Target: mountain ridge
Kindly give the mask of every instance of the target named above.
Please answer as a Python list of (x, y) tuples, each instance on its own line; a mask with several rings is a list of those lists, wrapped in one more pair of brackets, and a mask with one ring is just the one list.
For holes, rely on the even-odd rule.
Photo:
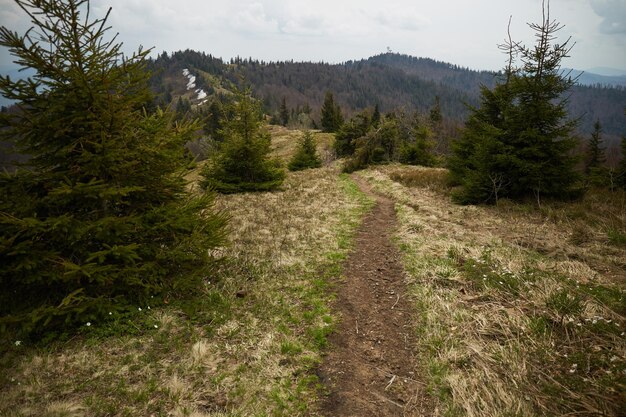
[[(347, 117), (365, 109), (378, 105), (382, 113), (400, 109), (428, 113), (438, 96), (443, 116), (457, 125), (461, 125), (469, 113), (468, 107), (480, 104), (480, 85), (492, 88), (500, 72), (474, 70), (445, 62), (394, 53), (383, 53), (366, 59), (349, 61), (339, 64), (285, 61), (269, 62), (246, 58), (234, 58), (227, 62), (206, 53), (187, 50), (158, 56), (153, 62), (153, 71), (174, 74), (182, 80), (182, 69), (187, 68), (206, 77), (198, 77), (199, 87), (211, 94), (211, 89), (201, 85), (203, 78), (208, 85), (218, 79), (223, 83), (238, 85), (248, 84), (258, 98), (262, 100), (266, 112), (276, 115), (284, 98), (290, 108), (312, 108), (312, 120), (319, 120), (319, 111), (326, 91), (331, 91)], [(626, 105), (626, 89), (622, 87), (575, 85), (568, 97), (570, 117), (580, 119), (579, 134), (585, 137), (591, 133), (596, 119), (600, 119), (605, 135), (615, 143), (624, 134), (626, 123), (624, 112)], [(159, 95), (169, 88), (157, 79), (153, 85)]]

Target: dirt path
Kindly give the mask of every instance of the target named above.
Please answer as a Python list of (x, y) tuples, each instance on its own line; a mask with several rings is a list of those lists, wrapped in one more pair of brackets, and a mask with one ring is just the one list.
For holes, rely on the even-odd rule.
[(322, 404), (321, 413), (326, 417), (345, 416), (415, 416), (430, 415), (425, 389), (420, 380), (417, 360), (413, 355), (412, 343), (413, 337), (410, 302), (406, 296), (403, 269), (399, 261), (400, 255), (390, 239), (396, 225), (396, 220), (393, 202), (383, 196), (375, 195), (365, 181), (355, 175), (354, 179), (362, 190), (376, 200), (376, 205), (366, 217), (357, 235), (354, 252), (348, 258), (344, 268), (346, 280), (339, 288), (335, 308), (339, 311), (341, 319), (337, 330), (330, 338), (330, 349), (320, 369), (320, 376), (329, 391), (328, 399)]

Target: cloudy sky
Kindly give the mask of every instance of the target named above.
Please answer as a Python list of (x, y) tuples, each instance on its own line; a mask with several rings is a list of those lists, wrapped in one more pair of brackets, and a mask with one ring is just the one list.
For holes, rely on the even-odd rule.
[[(297, 60), (336, 62), (365, 58), (388, 50), (441, 60), (476, 69), (501, 69), (506, 59), (496, 46), (505, 39), (508, 20), (512, 16), (511, 30), (513, 38), (531, 44), (534, 37), (525, 23), (541, 21), (541, 0), (232, 0), (91, 0), (96, 14), (101, 17), (109, 7), (113, 8), (109, 21), (124, 43), (127, 52), (140, 46), (154, 47), (156, 52), (181, 50), (188, 48), (206, 52), (227, 59), (238, 55), (267, 60)], [(566, 26), (558, 35), (564, 41), (569, 35), (576, 43), (571, 56), (563, 65), (585, 70), (596, 67), (612, 67), (626, 70), (626, 0), (551, 0), (551, 16)], [(11, 0), (0, 0), (0, 24), (22, 32), (29, 23)], [(12, 58), (3, 49), (0, 53), (0, 64), (8, 64)]]

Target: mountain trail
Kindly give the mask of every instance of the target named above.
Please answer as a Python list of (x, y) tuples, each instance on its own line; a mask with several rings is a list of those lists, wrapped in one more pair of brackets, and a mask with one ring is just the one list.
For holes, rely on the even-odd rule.
[(396, 226), (396, 219), (393, 200), (374, 193), (366, 181), (357, 176), (352, 176), (360, 189), (375, 200), (376, 204), (364, 220), (356, 236), (355, 247), (344, 265), (345, 280), (339, 284), (335, 309), (339, 312), (340, 320), (337, 329), (329, 338), (330, 348), (320, 367), (319, 375), (329, 394), (321, 406), (320, 414), (330, 417), (353, 416), (418, 416), (431, 415), (432, 402), (428, 398), (425, 387), (420, 377), (419, 362), (415, 356), (413, 327), (415, 322), (411, 318), (414, 310), (408, 297), (399, 252), (390, 239)]

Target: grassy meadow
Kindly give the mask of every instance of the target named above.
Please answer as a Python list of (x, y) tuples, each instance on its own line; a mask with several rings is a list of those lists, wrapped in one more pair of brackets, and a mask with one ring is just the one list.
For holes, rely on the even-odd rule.
[[(218, 196), (217, 207), (229, 214), (229, 244), (213, 253), (217, 264), (195, 299), (173, 300), (158, 306), (137, 306), (137, 313), (101, 323), (86, 323), (77, 335), (65, 340), (31, 346), (26, 342), (10, 340), (0, 360), (0, 416), (316, 416), (322, 390), (315, 372), (338, 318), (330, 308), (343, 261), (351, 247), (353, 234), (372, 203), (341, 170), (332, 153), (332, 134), (314, 133), (325, 167), (288, 174), (281, 191)], [(424, 380), (436, 404), (436, 416), (626, 415), (626, 391), (626, 194), (591, 191), (582, 201), (571, 203), (520, 204), (502, 200), (494, 207), (454, 205), (451, 201), (445, 169), (389, 165), (356, 172), (395, 203), (399, 226), (394, 238), (402, 253), (416, 320), (414, 328)], [(302, 132), (271, 126), (273, 154), (287, 163)], [(187, 176), (192, 182), (198, 179), (197, 171)]]
[[(333, 293), (328, 287), (341, 276), (341, 264), (351, 244), (351, 237), (362, 216), (371, 204), (348, 177), (340, 175), (337, 163), (319, 169), (290, 173), (281, 191), (270, 193), (251, 193), (218, 197), (217, 206), (229, 215), (229, 245), (215, 252), (216, 268), (206, 279), (202, 291), (193, 299), (160, 306), (137, 306), (137, 314), (112, 319), (109, 323), (86, 323), (77, 336), (63, 342), (30, 346), (26, 342), (12, 341), (0, 364), (0, 416), (160, 416), (227, 416), (312, 415), (319, 393), (315, 370), (336, 320), (329, 308)], [(299, 136), (284, 129), (274, 142), (276, 157), (287, 157), (295, 148)], [(321, 152), (328, 148), (329, 135), (317, 134)], [(193, 172), (188, 178), (198, 178)]]
[(624, 298), (626, 290), (626, 194), (590, 191), (583, 201), (571, 203), (544, 203), (539, 207), (502, 201), (497, 207), (461, 206), (452, 204), (443, 169), (392, 165), (360, 172), (377, 190), (395, 200), (400, 226), (395, 238), (403, 253), (409, 288), (416, 308), (416, 334), (429, 390), (438, 399), (440, 416), (624, 415), (626, 400), (626, 302)]

